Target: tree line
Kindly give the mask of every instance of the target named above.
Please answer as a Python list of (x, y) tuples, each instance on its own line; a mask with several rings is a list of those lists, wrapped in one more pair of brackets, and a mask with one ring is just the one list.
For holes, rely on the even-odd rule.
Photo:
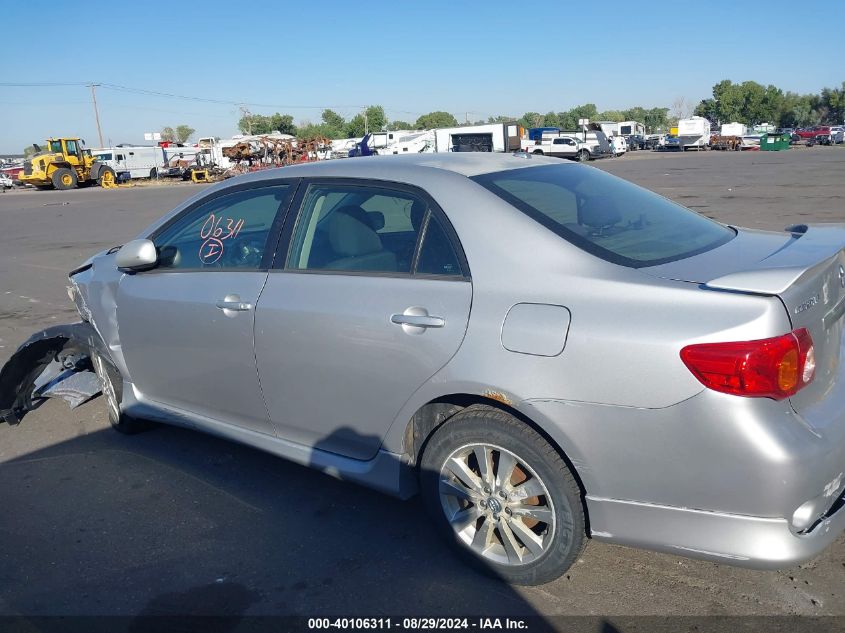
[[(415, 121), (389, 120), (382, 105), (372, 105), (348, 120), (331, 109), (324, 110), (318, 122), (304, 121), (296, 125), (292, 115), (277, 113), (266, 115), (245, 113), (238, 122), (238, 128), (242, 134), (259, 135), (279, 132), (305, 138), (323, 136), (331, 139), (360, 138), (368, 131), (418, 130), (516, 121), (524, 127), (555, 127), (564, 130), (577, 130), (579, 118), (594, 121), (637, 121), (644, 124), (648, 132), (664, 131), (689, 114), (684, 99), (678, 99), (672, 109), (661, 107), (646, 108), (638, 106), (623, 110), (599, 111), (594, 103), (583, 104), (566, 111), (541, 113), (527, 112), (520, 116), (510, 115), (491, 116), (484, 120), (458, 122), (453, 114), (443, 111), (435, 111), (419, 116)], [(694, 114), (707, 118), (715, 125), (736, 121), (751, 126), (766, 122), (782, 127), (799, 127), (820, 124), (842, 124), (845, 119), (845, 82), (838, 88), (823, 88), (818, 94), (800, 94), (782, 90), (773, 85), (764, 86), (754, 81), (736, 83), (724, 79), (712, 87), (712, 98), (703, 99), (694, 109)], [(196, 131), (188, 125), (165, 127), (161, 130), (162, 140), (186, 143)], [(24, 150), (26, 154), (34, 153), (31, 147)]]
[(695, 108), (695, 114), (706, 118), (716, 124), (735, 122), (751, 125), (763, 123), (771, 123), (779, 127), (803, 127), (820, 124), (842, 124), (845, 117), (845, 82), (838, 88), (824, 88), (817, 94), (800, 94), (792, 92), (785, 92), (773, 85), (764, 86), (754, 81), (747, 81), (736, 84), (729, 80), (723, 80), (712, 87), (712, 98), (703, 99)]
[(665, 129), (670, 123), (668, 108), (647, 108), (637, 107), (628, 109), (599, 112), (595, 104), (589, 103), (564, 112), (549, 112), (545, 114), (530, 112), (521, 115), (499, 115), (480, 120), (459, 122), (453, 114), (443, 111), (435, 111), (419, 116), (415, 121), (389, 120), (383, 107), (379, 105), (370, 106), (348, 120), (333, 110), (327, 109), (323, 111), (319, 122), (305, 121), (296, 126), (291, 115), (276, 113), (271, 115), (249, 114), (243, 115), (238, 122), (238, 128), (242, 134), (257, 135), (279, 132), (305, 138), (323, 136), (331, 139), (360, 138), (368, 131), (420, 130), (467, 125), (475, 125), (516, 121), (525, 127), (558, 127), (565, 130), (576, 130), (579, 119), (615, 121), (633, 120), (642, 122), (651, 130)]

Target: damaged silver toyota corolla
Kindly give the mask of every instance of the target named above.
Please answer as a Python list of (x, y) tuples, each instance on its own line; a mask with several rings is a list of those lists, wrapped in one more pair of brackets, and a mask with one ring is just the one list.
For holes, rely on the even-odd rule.
[[(542, 583), (559, 576), (577, 557), (588, 537), (757, 568), (785, 567), (817, 555), (842, 532), (845, 459), (845, 226), (794, 226), (779, 234), (724, 226), (594, 168), (544, 158), (504, 155), (448, 154), (333, 161), (262, 172), (216, 185), (188, 201), (132, 241), (95, 257), (70, 274), (71, 292), (83, 322), (38, 333), (2, 368), (0, 406), (4, 419), (15, 424), (40, 396), (53, 394), (65, 377), (90, 369), (98, 376), (114, 428), (132, 433), (157, 420), (208, 431), (404, 498), (420, 490), (438, 528), (467, 559), (513, 583)], [(82, 383), (74, 389), (80, 399), (93, 388)]]

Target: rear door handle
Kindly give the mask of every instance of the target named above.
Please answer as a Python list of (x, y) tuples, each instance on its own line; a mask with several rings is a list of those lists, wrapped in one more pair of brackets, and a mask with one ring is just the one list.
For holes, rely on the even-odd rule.
[(416, 306), (408, 307), (402, 314), (393, 314), (390, 318), (391, 322), (402, 326), (403, 331), (407, 334), (420, 334), (429, 328), (441, 328), (445, 326), (445, 319), (441, 317), (429, 315), (427, 309)]
[(391, 321), (396, 324), (425, 328), (440, 328), (445, 325), (445, 321), (443, 318), (435, 316), (412, 315), (398, 314), (391, 315)]
[(251, 303), (241, 301), (239, 296), (234, 294), (229, 294), (224, 297), (224, 299), (216, 301), (216, 307), (224, 311), (224, 313), (233, 312), (239, 312), (252, 310), (253, 306)]

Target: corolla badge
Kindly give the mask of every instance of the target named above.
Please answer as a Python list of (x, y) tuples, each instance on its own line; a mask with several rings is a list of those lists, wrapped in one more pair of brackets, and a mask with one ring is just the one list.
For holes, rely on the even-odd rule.
[(816, 295), (811, 297), (796, 307), (795, 307), (794, 311), (797, 315), (815, 306), (819, 303), (819, 297), (820, 296)]

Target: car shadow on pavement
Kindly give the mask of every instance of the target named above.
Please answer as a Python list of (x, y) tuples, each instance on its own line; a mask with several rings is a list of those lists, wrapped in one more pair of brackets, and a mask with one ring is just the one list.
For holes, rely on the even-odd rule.
[(0, 464), (0, 476), (6, 482), (0, 528), (0, 605), (8, 614), (157, 616), (214, 615), (231, 624), (215, 630), (233, 630), (242, 616), (465, 616), (537, 618), (538, 614), (517, 589), (465, 566), (436, 535), (418, 497), (404, 502), (253, 449), (182, 428), (159, 426), (150, 432), (128, 437), (106, 429), (78, 436)]

